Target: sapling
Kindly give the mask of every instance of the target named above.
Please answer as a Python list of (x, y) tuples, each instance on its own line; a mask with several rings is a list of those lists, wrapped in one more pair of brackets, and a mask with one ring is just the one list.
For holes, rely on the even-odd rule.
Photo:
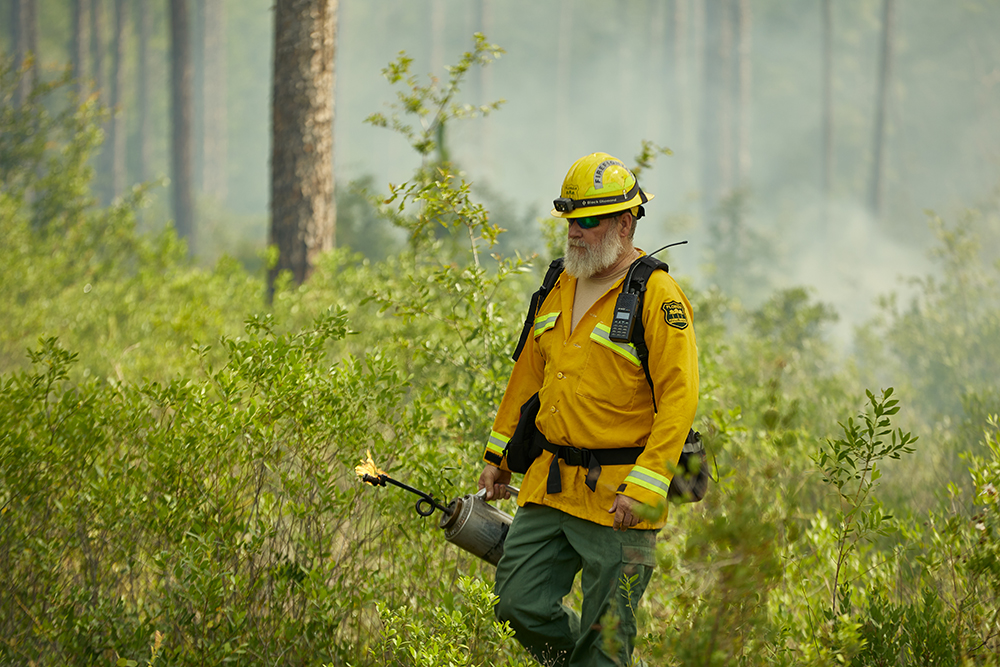
[(839, 498), (839, 505), (835, 517), (837, 553), (832, 592), (832, 608), (834, 617), (838, 616), (840, 580), (844, 565), (861, 540), (872, 540), (877, 535), (887, 535), (892, 527), (893, 516), (886, 513), (872, 494), (882, 474), (878, 464), (886, 459), (899, 459), (902, 454), (915, 451), (911, 445), (918, 439), (907, 432), (892, 428), (890, 417), (899, 411), (898, 401), (891, 398), (894, 390), (890, 386), (878, 398), (870, 391), (866, 391), (870, 408), (859, 414), (857, 419), (849, 418), (846, 424), (840, 423), (845, 437), (834, 440), (828, 438), (814, 459), (823, 472), (823, 481), (835, 487)]

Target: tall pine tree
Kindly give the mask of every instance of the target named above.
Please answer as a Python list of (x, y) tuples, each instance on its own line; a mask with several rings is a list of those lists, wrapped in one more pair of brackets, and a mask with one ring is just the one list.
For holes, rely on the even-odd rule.
[(272, 108), (271, 208), (270, 243), (278, 248), (278, 261), (269, 273), (269, 291), (273, 296), (274, 282), (280, 272), (289, 270), (295, 282), (302, 283), (309, 277), (320, 254), (334, 247), (335, 235), (334, 179), (333, 171), (334, 64), (338, 0), (277, 0), (275, 7), (275, 30)]

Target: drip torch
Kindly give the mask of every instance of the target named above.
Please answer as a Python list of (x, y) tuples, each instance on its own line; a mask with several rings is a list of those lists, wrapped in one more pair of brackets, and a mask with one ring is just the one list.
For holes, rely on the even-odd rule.
[[(485, 502), (485, 490), (455, 498), (446, 507), (439, 503), (433, 496), (397, 480), (378, 468), (368, 451), (367, 459), (354, 469), (364, 483), (382, 487), (391, 484), (419, 496), (415, 506), (416, 513), (425, 517), (432, 515), (435, 510), (440, 510), (443, 515), (439, 523), (446, 540), (496, 566), (503, 554), (503, 544), (513, 517)], [(511, 494), (516, 495), (518, 490), (513, 487), (508, 487)]]

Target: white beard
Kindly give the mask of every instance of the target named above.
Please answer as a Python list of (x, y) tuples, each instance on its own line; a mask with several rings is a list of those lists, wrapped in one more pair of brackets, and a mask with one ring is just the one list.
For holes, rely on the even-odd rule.
[(610, 227), (606, 232), (603, 238), (593, 246), (588, 245), (581, 239), (572, 239), (567, 236), (564, 252), (564, 270), (569, 274), (577, 278), (589, 278), (605, 270), (615, 264), (626, 249), (625, 242), (617, 232), (616, 227)]

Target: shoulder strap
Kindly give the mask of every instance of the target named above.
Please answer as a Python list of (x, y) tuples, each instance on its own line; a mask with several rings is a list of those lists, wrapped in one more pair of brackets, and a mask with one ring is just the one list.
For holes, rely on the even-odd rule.
[[(633, 327), (631, 341), (635, 348), (651, 390), (654, 412), (657, 412), (655, 390), (649, 367), (649, 351), (645, 341), (643, 324), (641, 315), (643, 311), (643, 299), (646, 288), (646, 283), (655, 270), (662, 270), (669, 273), (669, 268), (667, 264), (649, 255), (644, 255), (634, 262), (629, 270), (623, 288), (632, 291), (637, 297), (637, 310), (639, 314)], [(684, 450), (688, 451), (691, 444), (690, 451), (699, 451), (701, 447), (701, 436), (691, 428), (685, 442)], [(699, 495), (695, 500), (700, 500), (704, 493), (703, 487)]]
[(652, 394), (654, 412), (657, 411), (654, 386), (649, 367), (649, 351), (644, 339), (644, 327), (642, 322), (643, 300), (647, 281), (654, 271), (661, 269), (669, 273), (669, 268), (667, 264), (649, 255), (643, 255), (631, 265), (622, 288), (636, 295), (638, 304), (636, 311), (638, 315), (635, 320), (631, 341), (634, 345)]
[(560, 257), (551, 262), (541, 286), (532, 296), (524, 325), (516, 348), (512, 356), (513, 361), (517, 361), (528, 338), (531, 334), (538, 309), (556, 282), (564, 267), (564, 259)]

